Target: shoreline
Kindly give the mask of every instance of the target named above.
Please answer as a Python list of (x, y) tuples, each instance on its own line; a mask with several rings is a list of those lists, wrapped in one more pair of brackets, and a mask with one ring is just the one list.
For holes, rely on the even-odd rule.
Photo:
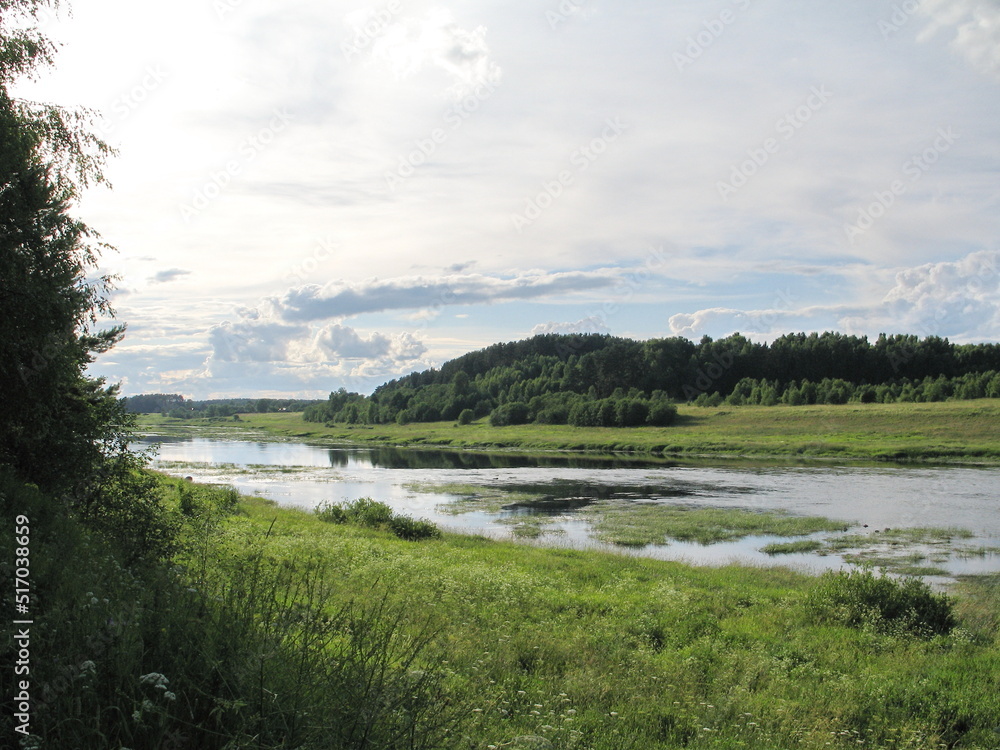
[(484, 419), (461, 427), (454, 422), (366, 425), (306, 423), (298, 413), (242, 414), (239, 419), (183, 420), (143, 414), (139, 422), (140, 429), (162, 429), (190, 434), (193, 429), (218, 430), (220, 434), (249, 433), (281, 440), (294, 439), (322, 444), (390, 446), (493, 453), (558, 454), (667, 462), (685, 460), (831, 462), (911, 465), (1000, 466), (1000, 399), (982, 400), (913, 404), (853, 404), (842, 406), (708, 408), (680, 405), (678, 424), (664, 428), (581, 428), (562, 425), (524, 425), (492, 428)]

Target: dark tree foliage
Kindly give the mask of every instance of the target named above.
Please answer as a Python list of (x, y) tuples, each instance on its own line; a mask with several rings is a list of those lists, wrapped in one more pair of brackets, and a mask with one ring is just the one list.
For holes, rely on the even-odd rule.
[(881, 336), (873, 343), (863, 337), (828, 332), (787, 334), (769, 344), (755, 343), (737, 333), (717, 341), (705, 336), (698, 344), (679, 337), (638, 341), (603, 335), (544, 335), (521, 341), (494, 345), (447, 362), (438, 369), (415, 373), (382, 385), (370, 398), (338, 390), (325, 405), (313, 408), (306, 417), (317, 421), (416, 422), (490, 416), (493, 426), (531, 421), (541, 423), (604, 426), (670, 425), (677, 416), (673, 402), (686, 401), (701, 405), (839, 404), (1000, 397), (1000, 346), (993, 344), (955, 345), (938, 337)]
[(74, 513), (114, 543), (126, 562), (159, 560), (170, 554), (173, 536), (171, 521), (165, 516), (151, 479), (140, 472), (146, 460), (129, 449), (134, 422), (113, 386), (87, 375), (87, 365), (122, 339), (125, 327), (109, 322), (114, 316), (108, 302), (111, 279), (96, 274), (97, 259), (106, 247), (92, 229), (72, 216), (73, 204), (88, 184), (103, 182), (102, 166), (111, 149), (87, 130), (89, 113), (17, 100), (10, 95), (10, 84), (51, 64), (53, 47), (32, 24), (42, 9), (56, 5), (55, 0), (0, 0), (0, 319), (4, 324), (4, 336), (0, 338), (0, 389), (5, 399), (0, 414), (0, 468), (62, 500), (58, 507)]
[[(106, 301), (109, 280), (88, 278), (97, 258), (96, 234), (69, 214), (76, 187), (70, 182), (60, 181), (58, 170), (44, 157), (51, 148), (36, 123), (26, 119), (26, 109), (10, 98), (4, 85), (0, 90), (0, 314), (6, 333), (0, 340), (0, 384), (6, 404), (0, 412), (0, 461), (14, 467), (22, 476), (50, 488), (66, 490), (87, 480), (83, 468), (97, 466), (101, 458), (121, 452), (128, 421), (114, 391), (101, 380), (85, 377), (85, 369), (95, 356), (111, 348), (122, 336), (123, 326), (95, 329), (99, 317), (111, 314)], [(24, 65), (23, 50), (14, 48), (14, 59), (0, 60), (0, 67)], [(1, 53), (12, 54), (9, 44)]]

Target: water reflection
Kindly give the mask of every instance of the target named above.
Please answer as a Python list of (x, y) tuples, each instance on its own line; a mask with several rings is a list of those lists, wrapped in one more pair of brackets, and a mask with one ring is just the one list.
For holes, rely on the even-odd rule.
[[(917, 467), (731, 462), (683, 462), (559, 454), (532, 455), (389, 447), (319, 446), (290, 442), (260, 442), (169, 437), (144, 440), (144, 446), (159, 444), (159, 465), (169, 473), (202, 481), (231, 483), (243, 492), (269, 497), (282, 504), (311, 508), (324, 501), (347, 501), (367, 496), (389, 503), (396, 511), (433, 521), (451, 529), (497, 537), (510, 537), (510, 526), (495, 522), (505, 516), (539, 514), (549, 517), (542, 543), (607, 548), (590, 537), (590, 524), (576, 513), (598, 501), (648, 502), (775, 511), (830, 517), (865, 533), (884, 528), (959, 527), (973, 532), (976, 545), (1000, 547), (1000, 468)], [(624, 552), (714, 565), (734, 561), (805, 566), (813, 570), (843, 565), (842, 557), (799, 554), (770, 558), (758, 550), (773, 538), (759, 536), (708, 546), (677, 542)], [(443, 507), (462, 498), (449, 488), (434, 492), (414, 492), (414, 485), (471, 485), (531, 496), (530, 500), (515, 499), (498, 512), (447, 513)], [(1000, 571), (1000, 556), (990, 554), (964, 559), (953, 556), (945, 567), (952, 573)]]

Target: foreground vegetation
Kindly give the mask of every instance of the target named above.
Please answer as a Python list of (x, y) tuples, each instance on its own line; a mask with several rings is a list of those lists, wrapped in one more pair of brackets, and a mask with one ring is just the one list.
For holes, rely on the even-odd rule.
[(36, 669), (35, 747), (182, 748), (587, 748), (611, 750), (665, 748), (1000, 748), (1000, 701), (1000, 589), (997, 578), (968, 579), (952, 596), (937, 595), (915, 581), (901, 583), (866, 572), (812, 578), (777, 568), (706, 568), (598, 553), (526, 547), (471, 537), (428, 534), (413, 542), (399, 537), (372, 501), (344, 506), (348, 518), (283, 509), (265, 500), (241, 499), (230, 490), (163, 478), (158, 491), (180, 534), (172, 568), (122, 568), (109, 545), (70, 520), (53, 518), (39, 491), (5, 480), (0, 494), (47, 529), (34, 539), (40, 604)]
[[(835, 406), (703, 408), (681, 405), (675, 426), (665, 428), (643, 427), (627, 429), (574, 427), (565, 425), (526, 425), (494, 427), (486, 419), (464, 425), (452, 422), (372, 426), (306, 423), (299, 414), (254, 414), (242, 416), (239, 427), (277, 436), (329, 441), (470, 448), (492, 448), (636, 453), (646, 456), (686, 457), (703, 456), (794, 457), (884, 460), (962, 460), (995, 462), (1000, 459), (1000, 399), (916, 404), (863, 404)], [(146, 427), (164, 423), (164, 419), (148, 419)], [(202, 423), (223, 429), (226, 423)]]

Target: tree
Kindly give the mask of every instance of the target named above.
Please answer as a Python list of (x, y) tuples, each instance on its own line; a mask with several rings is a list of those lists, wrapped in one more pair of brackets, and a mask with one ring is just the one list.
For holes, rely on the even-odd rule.
[(70, 215), (71, 205), (89, 183), (103, 181), (102, 164), (111, 149), (84, 129), (88, 114), (12, 99), (8, 89), (17, 78), (31, 77), (52, 62), (53, 45), (35, 29), (20, 30), (15, 24), (33, 21), (43, 7), (56, 5), (53, 0), (0, 0), (0, 270), (0, 317), (4, 322), (4, 335), (0, 340), (0, 388), (6, 404), (0, 412), (0, 462), (13, 466), (22, 477), (51, 489), (83, 496), (110, 472), (108, 461), (128, 458), (128, 436), (133, 420), (117, 397), (117, 389), (85, 374), (86, 366), (121, 339), (125, 326), (115, 325), (101, 330), (99, 320), (113, 316), (108, 300), (112, 279), (91, 277), (103, 245), (95, 231)]

